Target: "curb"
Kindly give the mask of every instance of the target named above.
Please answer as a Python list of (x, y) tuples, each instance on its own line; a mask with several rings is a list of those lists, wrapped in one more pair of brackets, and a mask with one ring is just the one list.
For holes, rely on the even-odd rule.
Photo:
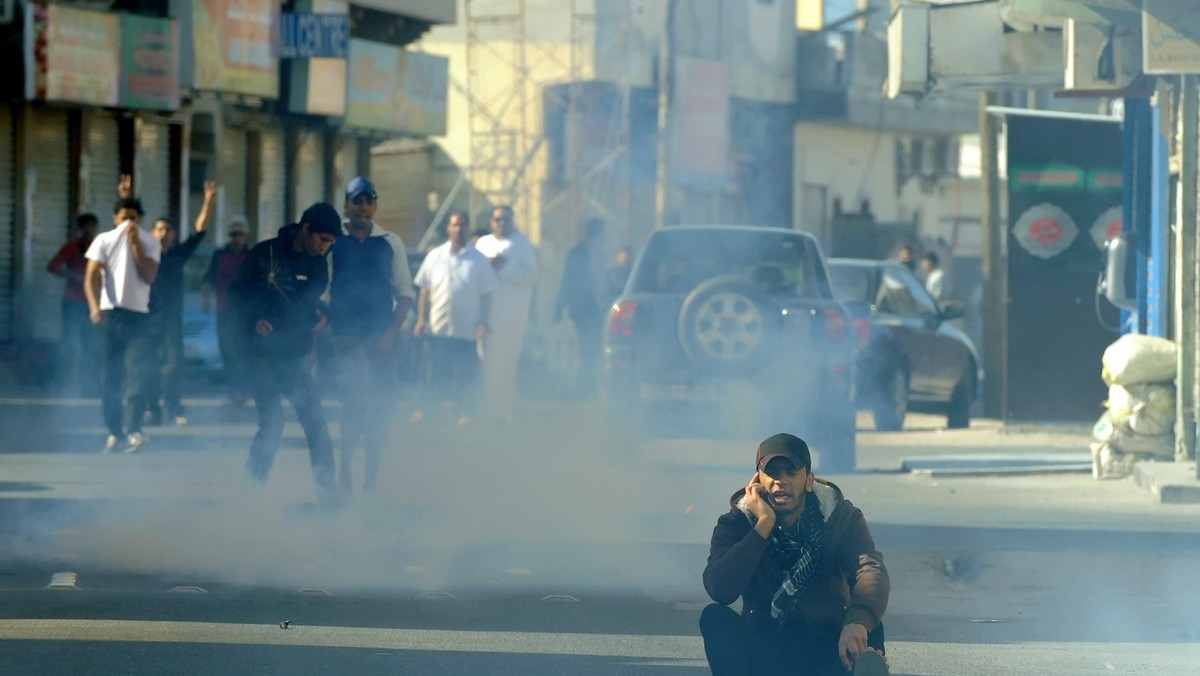
[(1200, 504), (1200, 481), (1196, 477), (1195, 463), (1151, 462), (1139, 462), (1133, 466), (1133, 480), (1139, 486), (1148, 490), (1163, 504)]

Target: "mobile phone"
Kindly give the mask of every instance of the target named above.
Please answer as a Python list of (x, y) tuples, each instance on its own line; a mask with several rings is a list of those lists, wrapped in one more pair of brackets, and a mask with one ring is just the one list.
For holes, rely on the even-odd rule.
[(776, 503), (772, 495), (767, 491), (765, 487), (760, 484), (758, 484), (760, 488), (759, 494), (762, 498), (768, 505), (772, 507), (776, 506)]

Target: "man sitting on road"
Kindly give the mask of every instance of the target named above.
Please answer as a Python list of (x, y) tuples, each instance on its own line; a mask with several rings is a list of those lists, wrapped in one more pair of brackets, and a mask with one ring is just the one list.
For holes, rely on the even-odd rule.
[[(857, 676), (886, 676), (882, 619), (891, 589), (887, 573), (862, 513), (832, 483), (813, 477), (809, 450), (804, 440), (789, 434), (777, 434), (763, 441), (757, 449), (756, 472), (746, 487), (732, 495), (730, 511), (717, 519), (703, 580), (706, 591), (716, 603), (705, 608), (699, 620), (707, 657), (714, 676), (772, 674), (844, 674), (852, 671)], [(744, 606), (740, 615), (727, 606), (741, 597)]]

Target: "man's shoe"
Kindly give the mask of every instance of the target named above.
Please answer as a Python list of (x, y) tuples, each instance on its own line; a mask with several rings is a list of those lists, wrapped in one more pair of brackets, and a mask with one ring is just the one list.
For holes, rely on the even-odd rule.
[(106, 442), (103, 448), (103, 453), (108, 454), (114, 452), (119, 444), (118, 436), (110, 434), (107, 438)]
[(890, 673), (885, 658), (877, 652), (870, 650), (863, 652), (855, 663), (853, 672), (853, 676), (889, 676)]
[(140, 432), (135, 432), (128, 435), (124, 452), (130, 454), (138, 452), (141, 447), (147, 442), (147, 438)]
[(181, 414), (176, 414), (174, 417), (174, 423), (178, 426), (183, 426), (187, 425), (189, 421), (187, 417)]

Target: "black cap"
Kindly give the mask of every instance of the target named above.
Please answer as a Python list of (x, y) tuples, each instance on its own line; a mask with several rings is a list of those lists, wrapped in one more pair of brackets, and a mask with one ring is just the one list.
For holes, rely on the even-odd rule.
[(768, 438), (758, 445), (756, 460), (756, 470), (761, 471), (773, 458), (782, 457), (789, 459), (798, 470), (802, 468), (811, 470), (811, 455), (806, 442), (792, 434), (780, 433)]
[(340, 234), (342, 230), (342, 221), (336, 209), (331, 204), (320, 202), (311, 206), (302, 213), (300, 220), (301, 225), (308, 224), (310, 232), (317, 233)]

